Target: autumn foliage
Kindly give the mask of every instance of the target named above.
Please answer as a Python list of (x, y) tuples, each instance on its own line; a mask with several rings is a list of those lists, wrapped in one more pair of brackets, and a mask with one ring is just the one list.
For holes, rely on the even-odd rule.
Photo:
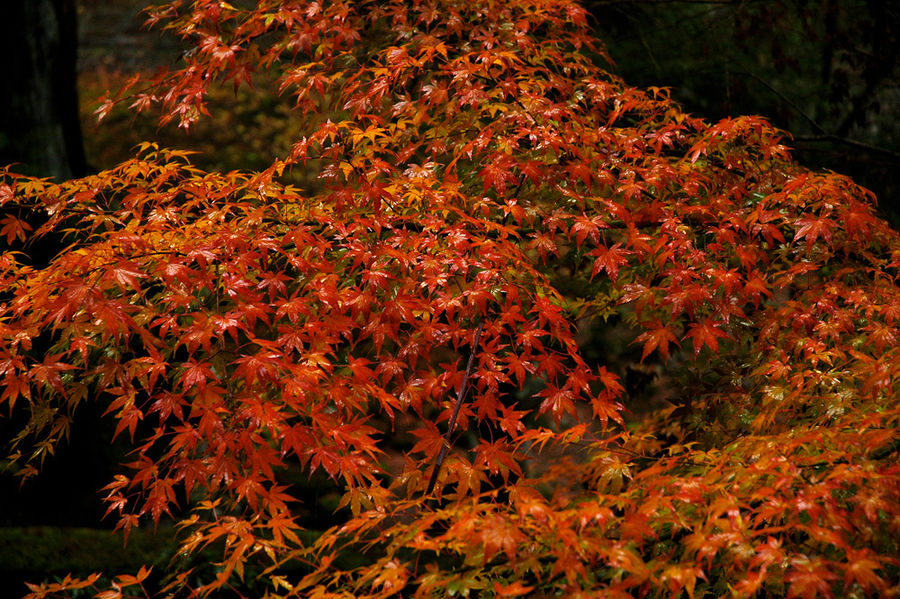
[[(133, 449), (103, 494), (123, 534), (145, 523), (172, 522), (181, 547), (160, 584), (173, 596), (364, 597), (892, 596), (900, 579), (900, 349), (900, 238), (875, 214), (872, 194), (838, 174), (811, 172), (791, 162), (785, 134), (755, 116), (709, 124), (682, 112), (663, 89), (633, 89), (604, 70), (604, 49), (591, 37), (584, 10), (568, 0), (256, 2), (253, 9), (202, 0), (153, 7), (148, 18), (193, 46), (179, 65), (105, 99), (100, 117), (117, 102), (159, 112), (161, 123), (186, 127), (221, 106), (206, 105), (210, 85), (252, 85), (260, 72), (303, 119), (292, 150), (262, 172), (202, 173), (180, 152), (145, 143), (133, 159), (94, 176), (58, 183), (3, 172), (2, 234), (13, 248), (0, 256), (0, 398), (6, 413), (30, 415), (11, 452), (26, 478), (58, 444), (83, 403), (99, 402)], [(658, 374), (661, 399), (634, 415), (617, 366), (584, 357), (585, 329), (623, 322), (644, 366)], [(313, 535), (303, 530), (304, 505), (287, 472), (327, 476), (340, 494), (340, 521)], [(155, 593), (144, 570), (33, 586), (33, 599), (91, 586), (104, 598)], [(286, 178), (295, 172), (315, 173), (315, 183), (299, 189)], [(33, 250), (52, 238), (61, 250), (40, 261)], [(214, 570), (190, 561), (200, 553), (216, 555)]]

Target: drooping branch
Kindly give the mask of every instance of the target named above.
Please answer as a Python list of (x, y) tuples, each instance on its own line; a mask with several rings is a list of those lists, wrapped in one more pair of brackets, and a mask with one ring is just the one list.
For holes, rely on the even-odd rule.
[(456, 421), (464, 399), (468, 381), (483, 329), (484, 322), (482, 318), (479, 324), (475, 334), (472, 347), (462, 382), (458, 391), (455, 407), (448, 424), (448, 428), (444, 436), (441, 448), (431, 475), (425, 495), (429, 497), (432, 493), (443, 462), (451, 446), (450, 438), (455, 428)]

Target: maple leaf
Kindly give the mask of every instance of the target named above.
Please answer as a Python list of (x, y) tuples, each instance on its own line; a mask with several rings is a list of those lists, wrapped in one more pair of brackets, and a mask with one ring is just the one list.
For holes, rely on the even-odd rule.
[(599, 242), (599, 232), (601, 228), (607, 228), (606, 223), (599, 217), (589, 217), (585, 215), (576, 216), (570, 230), (570, 235), (575, 235), (577, 247), (581, 247), (585, 240), (588, 239), (595, 244)]
[(526, 379), (527, 373), (533, 373), (535, 369), (531, 363), (522, 359), (516, 355), (510, 355), (505, 357), (508, 366), (511, 370), (519, 385), (522, 386)]
[(538, 395), (544, 398), (540, 406), (539, 411), (541, 414), (549, 412), (558, 421), (562, 418), (564, 414), (575, 415), (575, 410), (574, 397), (570, 389), (562, 388), (548, 388), (541, 391)]
[(664, 360), (668, 360), (669, 356), (669, 343), (679, 344), (676, 336), (669, 326), (664, 324), (660, 320), (656, 320), (651, 323), (643, 325), (645, 329), (649, 329), (642, 333), (635, 339), (633, 343), (643, 343), (641, 362), (655, 350), (659, 351)]
[(494, 582), (494, 592), (499, 597), (516, 597), (529, 594), (529, 592), (535, 587), (523, 585), (519, 580), (507, 585), (504, 585), (498, 582)]
[(411, 431), (412, 434), (420, 439), (410, 450), (412, 453), (421, 452), (425, 454), (429, 459), (437, 455), (440, 451), (444, 444), (443, 436), (435, 425), (429, 422), (425, 422), (425, 428), (421, 428)]
[(133, 261), (121, 261), (111, 268), (108, 272), (110, 278), (114, 280), (122, 287), (128, 286), (136, 290), (140, 291), (139, 279), (144, 278), (145, 275)]
[(727, 339), (731, 337), (719, 328), (719, 324), (714, 322), (710, 319), (706, 319), (701, 322), (690, 323), (688, 332), (686, 333), (685, 338), (691, 338), (693, 342), (696, 356), (705, 344), (712, 352), (718, 352), (718, 339), (723, 338)]
[(763, 274), (758, 271), (754, 271), (749, 275), (744, 283), (743, 293), (749, 295), (753, 301), (754, 306), (758, 307), (760, 303), (760, 296), (772, 297), (773, 295), (770, 290)]
[(501, 197), (505, 195), (507, 185), (515, 183), (518, 179), (512, 171), (513, 162), (510, 156), (505, 155), (496, 155), (489, 157), (488, 162), (479, 173), (479, 177), (483, 180), (483, 192), (487, 192), (492, 187)]
[(33, 229), (28, 223), (8, 214), (0, 220), (0, 236), (5, 236), (7, 244), (11, 244), (14, 240), (25, 241), (27, 233)]
[(805, 239), (808, 247), (813, 245), (818, 238), (820, 237), (830, 244), (831, 244), (833, 236), (833, 231), (836, 225), (834, 221), (829, 218), (823, 218), (806, 217), (797, 220), (794, 224), (797, 228), (794, 239), (796, 241)]
[(602, 245), (589, 252), (588, 255), (595, 257), (591, 272), (591, 278), (603, 271), (607, 273), (612, 282), (615, 283), (617, 279), (620, 266), (628, 264), (628, 260), (627, 256), (632, 253), (628, 250), (623, 248), (621, 243), (617, 243), (610, 247)]

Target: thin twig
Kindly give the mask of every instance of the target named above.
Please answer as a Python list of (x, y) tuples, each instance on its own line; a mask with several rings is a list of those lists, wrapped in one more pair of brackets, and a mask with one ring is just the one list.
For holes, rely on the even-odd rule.
[(803, 136), (797, 136), (792, 139), (796, 142), (805, 142), (809, 143), (820, 142), (831, 142), (842, 145), (845, 145), (870, 152), (884, 155), (895, 160), (900, 159), (900, 153), (889, 149), (868, 144), (836, 135), (826, 134), (825, 135)]
[(427, 496), (431, 495), (434, 489), (440, 469), (445, 458), (451, 447), (450, 437), (453, 433), (458, 415), (464, 398), (468, 380), (471, 372), (475, 354), (477, 351), (484, 324), (483, 318), (481, 319), (477, 328), (464, 376), (458, 392), (456, 403), (455, 407), (448, 424), (448, 428), (443, 439), (442, 446), (431, 475), (425, 495)]
[(762, 77), (752, 72), (748, 69), (743, 69), (747, 75), (756, 80), (780, 98), (784, 102), (788, 104), (792, 109), (804, 119), (819, 133), (825, 134), (827, 130), (808, 114), (789, 97), (777, 89)]

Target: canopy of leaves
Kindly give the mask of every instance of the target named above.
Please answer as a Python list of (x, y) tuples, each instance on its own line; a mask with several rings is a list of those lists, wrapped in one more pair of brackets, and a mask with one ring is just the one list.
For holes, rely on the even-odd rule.
[[(100, 106), (100, 117), (119, 101), (186, 128), (217, 107), (206, 102), (210, 85), (250, 85), (260, 71), (300, 116), (291, 149), (260, 172), (204, 173), (182, 153), (144, 143), (134, 159), (94, 176), (58, 184), (2, 171), (2, 234), (13, 248), (0, 254), (0, 400), (10, 413), (30, 416), (10, 455), (27, 478), (65, 435), (82, 402), (100, 402), (135, 450), (103, 493), (124, 534), (145, 521), (173, 520), (181, 546), (163, 583), (174, 597), (231, 589), (270, 597), (507, 596), (836, 596), (892, 593), (900, 574), (898, 347), (900, 238), (873, 214), (873, 196), (844, 177), (807, 171), (793, 163), (780, 133), (758, 117), (742, 117), (709, 124), (685, 114), (662, 89), (634, 89), (603, 69), (604, 49), (589, 36), (584, 10), (567, 0), (285, 2), (261, 0), (250, 9), (204, 0), (154, 6), (148, 17), (193, 45), (182, 66), (134, 84)], [(675, 403), (625, 427), (625, 389), (611, 366), (587, 363), (579, 346), (578, 325), (615, 314), (629, 323), (643, 359), (662, 366)], [(330, 477), (340, 488), (347, 517), (319, 535), (302, 534), (299, 501), (284, 474), (291, 468)], [(142, 588), (151, 572), (145, 569), (107, 581), (96, 576), (32, 586), (33, 599), (95, 586), (108, 599)], [(61, 236), (66, 247), (47, 260), (35, 260), (32, 249), (50, 236)], [(215, 552), (216, 572), (192, 570), (190, 557)], [(303, 188), (285, 183), (289, 171), (314, 172), (316, 182)], [(387, 450), (398, 437), (410, 440), (401, 456)]]

